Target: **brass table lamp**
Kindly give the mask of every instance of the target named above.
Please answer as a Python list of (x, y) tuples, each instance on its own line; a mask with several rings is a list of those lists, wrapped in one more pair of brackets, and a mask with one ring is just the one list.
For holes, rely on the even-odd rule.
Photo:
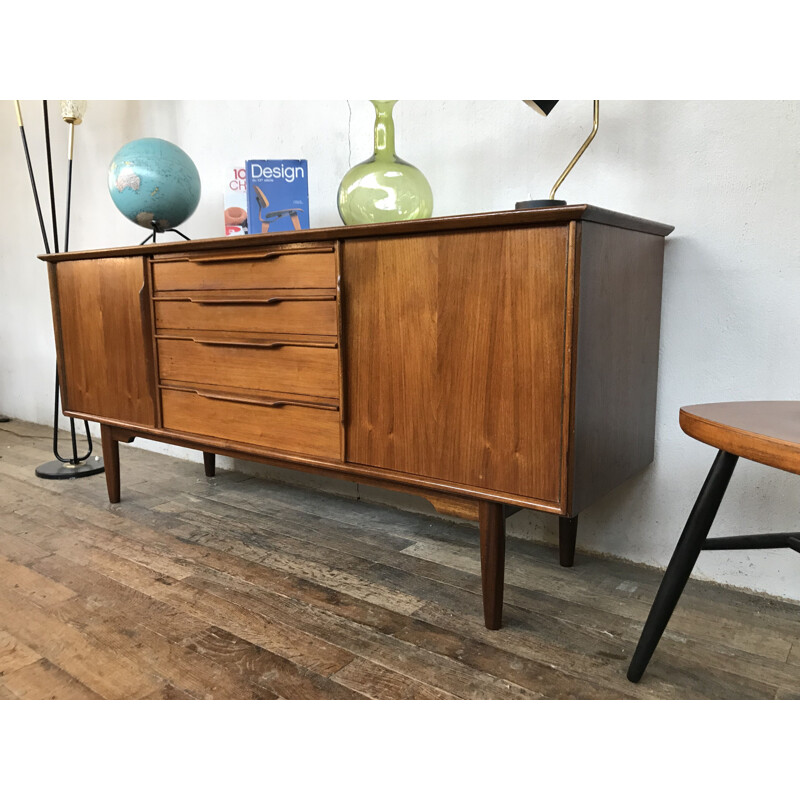
[[(532, 200), (516, 202), (515, 210), (525, 209), (562, 206), (566, 205), (566, 200), (555, 200), (555, 194), (559, 187), (585, 151), (597, 133), (599, 121), (599, 101), (595, 100), (593, 104), (593, 125), (591, 133), (562, 173), (552, 188), (548, 199)], [(542, 115), (547, 116), (559, 101), (555, 100), (525, 100), (525, 104), (532, 108)]]

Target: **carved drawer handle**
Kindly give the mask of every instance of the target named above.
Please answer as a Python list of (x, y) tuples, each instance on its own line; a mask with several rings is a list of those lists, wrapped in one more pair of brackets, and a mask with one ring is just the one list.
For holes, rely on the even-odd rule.
[(192, 338), (191, 341), (197, 344), (208, 346), (221, 346), (244, 347), (268, 349), (272, 349), (290, 346), (317, 348), (325, 348), (336, 349), (338, 343), (334, 342), (306, 342), (286, 340), (280, 340), (261, 342), (231, 341), (219, 340), (207, 340)]
[(239, 253), (211, 256), (186, 257), (181, 260), (192, 261), (198, 264), (210, 264), (223, 262), (278, 258), (282, 256), (328, 253), (333, 253), (333, 247), (321, 247), (298, 250), (272, 250), (255, 253), (251, 253), (243, 254)]
[(322, 403), (310, 401), (282, 399), (268, 400), (229, 395), (218, 393), (206, 392), (194, 389), (194, 391), (197, 395), (206, 399), (219, 400), (276, 408), (284, 406), (297, 406), (325, 410), (338, 411), (339, 407), (336, 403)]
[(268, 298), (239, 298), (217, 299), (196, 299), (192, 297), (181, 299), (187, 299), (191, 302), (198, 305), (273, 305), (281, 302), (296, 301), (327, 301), (336, 299), (335, 294), (324, 294), (326, 295), (302, 296), (276, 296)]

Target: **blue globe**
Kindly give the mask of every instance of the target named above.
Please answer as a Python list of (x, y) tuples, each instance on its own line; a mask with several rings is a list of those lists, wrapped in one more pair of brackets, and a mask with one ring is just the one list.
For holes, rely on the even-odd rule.
[(160, 231), (177, 227), (190, 217), (199, 204), (201, 189), (200, 177), (197, 168), (189, 156), (180, 148), (165, 140), (157, 138), (142, 138), (127, 143), (116, 153), (108, 169), (108, 185), (112, 200), (121, 213), (133, 222), (152, 231), (154, 220)]

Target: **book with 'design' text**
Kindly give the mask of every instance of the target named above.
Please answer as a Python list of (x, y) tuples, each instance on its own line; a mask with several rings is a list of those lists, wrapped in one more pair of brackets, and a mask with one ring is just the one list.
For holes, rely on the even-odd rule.
[(306, 160), (290, 160), (246, 160), (246, 168), (248, 233), (259, 233), (310, 229), (308, 190), (308, 168)]

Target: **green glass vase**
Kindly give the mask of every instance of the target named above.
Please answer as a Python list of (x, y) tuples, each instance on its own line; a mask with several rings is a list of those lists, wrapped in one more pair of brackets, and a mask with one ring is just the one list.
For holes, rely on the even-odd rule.
[(396, 100), (372, 100), (376, 115), (374, 129), (374, 153), (372, 157), (350, 169), (345, 175), (339, 187), (337, 202), (339, 213), (344, 223), (348, 225), (428, 218), (433, 213), (433, 195), (428, 181), (419, 169), (395, 155), (395, 133), (392, 113)]

